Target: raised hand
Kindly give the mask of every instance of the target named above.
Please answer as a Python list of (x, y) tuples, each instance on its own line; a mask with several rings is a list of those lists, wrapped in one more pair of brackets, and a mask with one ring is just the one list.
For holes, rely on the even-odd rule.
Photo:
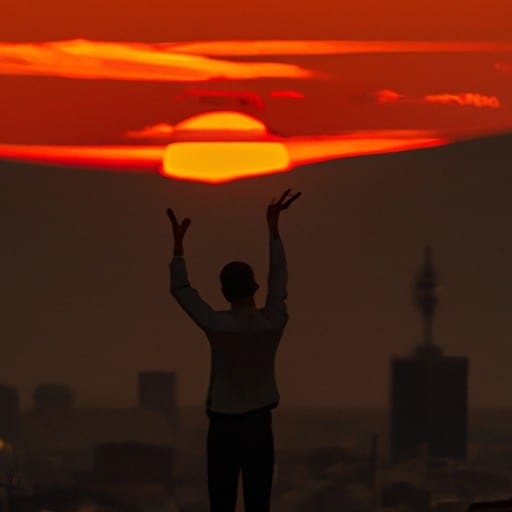
[(185, 218), (181, 223), (179, 223), (172, 209), (168, 207), (167, 214), (171, 222), (172, 226), (173, 233), (175, 246), (174, 247), (174, 255), (183, 255), (183, 239), (187, 230), (190, 225), (191, 221), (189, 218)]
[(267, 221), (270, 227), (276, 227), (279, 217), (281, 211), (288, 208), (297, 198), (301, 196), (301, 192), (296, 193), (290, 197), (285, 201), (285, 199), (291, 194), (291, 189), (287, 189), (276, 203), (274, 198), (267, 208)]

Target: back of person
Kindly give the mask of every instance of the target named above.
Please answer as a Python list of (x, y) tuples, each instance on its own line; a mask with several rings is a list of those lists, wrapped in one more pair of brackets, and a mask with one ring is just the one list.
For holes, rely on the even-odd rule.
[(280, 399), (275, 376), (275, 357), (284, 331), (285, 323), (280, 327), (270, 326), (263, 310), (247, 310), (243, 318), (233, 316), (231, 311), (221, 312), (224, 321), (218, 322), (225, 328), (209, 335), (211, 355), (211, 367), (207, 403), (207, 411), (215, 411), (233, 414), (238, 414), (261, 408), (267, 405), (276, 406)]
[(205, 334), (210, 346), (211, 362), (206, 407), (209, 423), (207, 443), (207, 462), (210, 512), (235, 512), (239, 472), (242, 472), (245, 512), (269, 512), (273, 477), (274, 453), (271, 410), (278, 406), (280, 398), (275, 377), (275, 358), (279, 344), (288, 321), (287, 299), (287, 263), (278, 228), (279, 213), (300, 196), (300, 192), (283, 202), (291, 190), (287, 190), (276, 203), (272, 202), (267, 208), (267, 219), (269, 230), (269, 260), (268, 289), (264, 308), (256, 308), (253, 295), (260, 286), (255, 282), (251, 267), (243, 262), (232, 262), (226, 265), (221, 272), (222, 293), (231, 304), (231, 310), (217, 311), (210, 307), (190, 285), (184, 258), (183, 238), (191, 219), (185, 219), (180, 226), (171, 208), (167, 212), (172, 224), (175, 243), (174, 256), (170, 264), (170, 291), (182, 308)]

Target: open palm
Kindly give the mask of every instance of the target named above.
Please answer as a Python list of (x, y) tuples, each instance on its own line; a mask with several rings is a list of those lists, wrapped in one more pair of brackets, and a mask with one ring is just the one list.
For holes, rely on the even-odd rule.
[(281, 211), (288, 208), (297, 198), (301, 196), (301, 192), (296, 193), (290, 197), (285, 201), (285, 199), (291, 194), (291, 189), (287, 189), (276, 203), (274, 198), (267, 208), (267, 220), (270, 225), (274, 225), (278, 221), (279, 217)]
[(187, 230), (190, 225), (191, 221), (189, 218), (185, 218), (181, 223), (179, 223), (172, 209), (168, 207), (167, 214), (171, 222), (172, 226), (174, 239), (177, 243), (182, 241)]

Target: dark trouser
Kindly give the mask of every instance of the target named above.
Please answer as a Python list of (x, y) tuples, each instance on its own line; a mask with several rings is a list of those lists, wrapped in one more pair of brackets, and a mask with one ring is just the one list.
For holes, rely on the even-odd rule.
[(210, 512), (235, 512), (239, 474), (242, 473), (243, 493), (245, 512), (269, 512), (270, 506), (274, 460), (274, 443), (272, 429), (272, 416), (269, 408), (239, 415), (227, 415), (216, 413), (208, 413), (210, 419), (207, 440), (207, 465)]

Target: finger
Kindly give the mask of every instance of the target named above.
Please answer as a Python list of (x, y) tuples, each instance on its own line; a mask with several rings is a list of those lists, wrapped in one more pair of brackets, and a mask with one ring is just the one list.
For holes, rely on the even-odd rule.
[(191, 223), (191, 219), (187, 218), (183, 220), (183, 221), (180, 228), (180, 232), (183, 236), (184, 235)]
[(281, 204), (282, 202), (289, 193), (290, 193), (291, 189), (287, 189), (282, 195), (278, 202), (278, 204)]
[(172, 209), (170, 208), (167, 209), (167, 214), (170, 219), (173, 223), (177, 223), (177, 220), (175, 215)]
[(283, 208), (288, 208), (289, 205), (293, 202), (299, 197), (300, 197), (302, 193), (300, 192), (298, 192), (289, 199), (288, 199), (286, 203), (283, 204)]

